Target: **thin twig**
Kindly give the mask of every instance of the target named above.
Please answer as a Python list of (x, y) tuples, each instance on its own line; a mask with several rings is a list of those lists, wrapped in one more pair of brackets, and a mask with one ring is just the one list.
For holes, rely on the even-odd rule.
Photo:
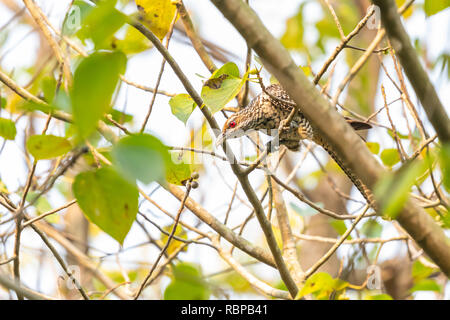
[(217, 68), (202, 43), (195, 30), (191, 19), (182, 0), (177, 0), (175, 4), (182, 21), (186, 34), (189, 38), (194, 48), (198, 54), (203, 63), (212, 74)]
[(398, 136), (396, 128), (392, 120), (387, 102), (385, 91), (385, 89), (383, 85), (381, 85), (381, 92), (383, 97), (384, 105), (385, 110), (386, 108), (386, 113), (391, 126), (394, 139), (396, 143), (399, 155), (402, 162), (406, 161), (405, 160), (405, 157), (404, 150), (399, 137)]
[[(148, 109), (148, 111), (144, 119), (142, 126), (141, 125), (140, 133), (144, 132), (146, 126), (150, 116), (153, 109), (153, 105), (154, 105), (158, 89), (161, 81), (165, 66), (166, 62), (166, 60), (163, 56), (163, 58), (160, 69), (152, 96)], [(166, 42), (165, 47), (167, 51), (168, 49), (171, 37), (173, 32), (173, 28), (178, 16), (178, 13), (176, 13), (173, 19), (166, 37)]]
[(39, 8), (32, 0), (22, 0), (33, 18), (47, 40), (55, 55), (58, 61), (62, 66), (64, 73), (66, 81), (66, 88), (67, 90), (72, 81), (72, 77), (70, 69), (70, 64), (64, 56), (61, 48), (57, 42), (53, 37), (47, 28), (45, 24), (42, 11)]
[(288, 292), (282, 290), (276, 289), (270, 286), (264, 282), (258, 279), (253, 275), (234, 259), (228, 251), (221, 248), (219, 244), (219, 240), (217, 238), (213, 240), (213, 244), (215, 244), (218, 250), (219, 255), (240, 275), (250, 283), (250, 285), (258, 291), (266, 295), (282, 299), (292, 299)]
[(44, 213), (34, 218), (29, 220), (23, 224), (23, 228), (24, 228), (48, 216), (58, 212), (69, 207), (77, 202), (75, 198), (74, 200), (71, 201), (62, 206)]
[(4, 265), (7, 264), (11, 262), (15, 259), (15, 256), (14, 256), (12, 257), (11, 257), (5, 260), (1, 261), (0, 260), (0, 265)]
[[(308, 199), (298, 191), (297, 191), (289, 186), (283, 182), (277, 177), (273, 174), (272, 179), (277, 183), (296, 197), (301, 201), (307, 204), (314, 209), (321, 213), (331, 217), (338, 220), (346, 220), (357, 219), (357, 216), (353, 215), (344, 215), (338, 214), (334, 212), (320, 207), (313, 202)], [(370, 213), (364, 216), (368, 217), (376, 215), (375, 211), (374, 213)]]
[(370, 207), (371, 206), (367, 205), (366, 206), (364, 210), (357, 218), (341, 237), (340, 240), (335, 243), (324, 256), (320, 259), (312, 266), (305, 272), (305, 279), (309, 278), (320, 266), (324, 264), (346, 239), (350, 234), (356, 226), (358, 223), (364, 216), (367, 211)]
[(54, 298), (44, 295), (40, 293), (27, 288), (20, 283), (18, 283), (12, 280), (7, 276), (2, 274), (0, 274), (0, 285), (8, 289), (14, 290), (18, 296), (26, 297), (27, 299), (34, 300), (55, 300)]
[(164, 95), (168, 97), (173, 97), (177, 94), (173, 93), (172, 93), (162, 90), (149, 87), (139, 84), (126, 78), (122, 75), (121, 74), (120, 78), (123, 82), (127, 83), (127, 84), (142, 90), (145, 91), (154, 93), (155, 92), (158, 94)]
[(341, 39), (341, 40), (345, 40), (346, 38), (343, 30), (336, 13), (334, 9), (330, 3), (329, 0), (324, 0), (324, 1), (326, 4), (331, 13), (336, 25), (340, 35)]
[(169, 246), (172, 239), (176, 231), (180, 217), (185, 205), (185, 203), (188, 197), (191, 190), (191, 183), (187, 183), (185, 195), (182, 201), (174, 222), (171, 233), (170, 234), (165, 245), (159, 254), (151, 269), (145, 278), (138, 290), (134, 298), (135, 300), (139, 298), (140, 295), (145, 287), (148, 280), (149, 280), (163, 255)]
[[(377, 238), (360, 238), (345, 240), (342, 244), (352, 245), (354, 244), (377, 243), (385, 243), (395, 241), (405, 241), (409, 239), (407, 236), (397, 236), (399, 237), (385, 238), (387, 239)], [(322, 242), (335, 244), (339, 239), (304, 234), (293, 233), (293, 236), (299, 239), (299, 240), (310, 241)]]
[(375, 12), (372, 8), (366, 15), (358, 24), (353, 31), (349, 33), (349, 35), (344, 38), (341, 42), (335, 49), (331, 55), (314, 78), (313, 83), (317, 85), (323, 75), (331, 64), (336, 58), (340, 52), (344, 49), (347, 44), (354, 36), (360, 32), (360, 31), (365, 25), (369, 19), (374, 13)]
[[(334, 107), (337, 103), (340, 95), (346, 86), (354, 77), (359, 71), (384, 37), (386, 35), (386, 31), (384, 28), (380, 28), (375, 38), (369, 46), (363, 55), (358, 59), (342, 82), (340, 83), (332, 100), (332, 104)], [(410, 5), (415, 1), (413, 0), (409, 0), (403, 4), (401, 8), (398, 9), (398, 12), (401, 14), (408, 9)], [(373, 7), (370, 14), (372, 15), (374, 12)], [(368, 15), (366, 15), (367, 21), (369, 19)]]

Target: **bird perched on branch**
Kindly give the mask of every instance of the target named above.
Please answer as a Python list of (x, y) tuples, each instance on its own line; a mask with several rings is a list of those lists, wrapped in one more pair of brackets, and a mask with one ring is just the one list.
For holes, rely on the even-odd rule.
[[(282, 121), (286, 121), (294, 107), (295, 103), (284, 89), (278, 84), (272, 84), (250, 102), (248, 106), (242, 109), (229, 117), (225, 123), (221, 133), (216, 142), (217, 145), (221, 144), (224, 140), (243, 136), (254, 130), (270, 130), (278, 130)], [(373, 200), (369, 191), (359, 179), (355, 176), (344, 162), (334, 151), (331, 147), (314, 128), (302, 113), (300, 106), (289, 123), (282, 127), (275, 136), (279, 139), (279, 145), (285, 145), (289, 150), (298, 151), (300, 147), (301, 140), (310, 140), (318, 144), (324, 148), (336, 162), (351, 180), (370, 204)], [(347, 122), (356, 130), (362, 130), (371, 128), (370, 124), (346, 118)]]

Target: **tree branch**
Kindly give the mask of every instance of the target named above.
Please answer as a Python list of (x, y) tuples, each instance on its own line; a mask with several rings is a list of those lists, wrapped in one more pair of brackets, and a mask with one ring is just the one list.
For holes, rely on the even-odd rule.
[(294, 239), (289, 221), (289, 217), (285, 203), (280, 186), (277, 184), (271, 183), (272, 186), (268, 186), (272, 188), (274, 206), (276, 210), (278, 225), (280, 230), (283, 246), (283, 255), (290, 269), (294, 279), (297, 283), (301, 283), (304, 279), (304, 273), (300, 265), (299, 260), (297, 253), (297, 248), (296, 243)]
[(55, 300), (54, 298), (46, 296), (38, 292), (29, 289), (23, 286), (18, 284), (14, 281), (8, 277), (2, 274), (0, 274), (0, 285), (8, 289), (14, 290), (17, 294), (31, 300)]
[(292, 299), (287, 291), (276, 289), (270, 286), (264, 282), (260, 280), (253, 275), (240, 264), (233, 258), (229, 251), (223, 249), (220, 245), (218, 238), (213, 239), (213, 243), (217, 248), (219, 255), (223, 258), (225, 262), (229, 264), (233, 270), (243, 277), (246, 280), (250, 283), (250, 285), (258, 291), (266, 295), (282, 299)]
[(397, 7), (394, 0), (372, 0), (372, 2), (380, 8), (381, 14), (381, 19), (390, 40), (407, 76), (417, 95), (430, 121), (442, 142), (446, 143), (450, 142), (450, 122), (444, 107), (439, 98), (427, 74), (423, 68), (415, 51), (411, 43), (410, 39), (401, 22), (399, 14), (397, 12)]
[[(267, 69), (275, 76), (297, 104), (302, 107), (302, 112), (308, 119), (318, 132), (330, 145), (337, 154), (349, 167), (352, 171), (368, 188), (373, 190), (374, 185), (385, 172), (384, 168), (372, 155), (362, 140), (320, 93), (300, 70), (294, 62), (287, 51), (273, 35), (266, 28), (253, 10), (240, 0), (211, 0), (216, 6), (241, 34), (262, 60)], [(446, 275), (450, 277), (450, 244), (443, 231), (427, 213), (410, 199), (396, 218), (400, 223), (441, 269)]]
[[(254, 258), (268, 265), (276, 268), (276, 264), (270, 254), (265, 250), (255, 246), (244, 238), (236, 234), (218, 220), (204, 209), (190, 197), (188, 197), (185, 202), (185, 206), (201, 220), (208, 225), (219, 234), (235, 246), (248, 254)], [(178, 187), (174, 185), (169, 185), (164, 188), (177, 198), (182, 201), (185, 193)]]
[[(263, 207), (249, 181), (247, 175), (243, 174), (241, 167), (237, 163), (235, 156), (230, 150), (228, 143), (224, 141), (223, 146), (232, 170), (238, 179), (247, 197), (254, 208), (257, 217), (275, 261), (277, 268), (283, 281), (293, 297), (295, 297), (298, 290), (296, 285), (290, 274), (282, 256), (281, 251), (276, 242), (274, 234), (270, 224), (265, 215)], [(201, 111), (216, 135), (221, 131), (217, 123), (208, 107), (204, 105), (203, 101), (177, 63), (155, 35), (138, 21), (133, 20), (128, 22), (133, 26), (152, 42), (155, 47), (163, 56), (167, 61), (193, 100), (199, 106)]]

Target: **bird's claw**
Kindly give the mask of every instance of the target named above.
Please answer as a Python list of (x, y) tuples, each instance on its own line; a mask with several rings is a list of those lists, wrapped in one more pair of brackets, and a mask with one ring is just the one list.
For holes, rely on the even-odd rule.
[(280, 130), (284, 131), (288, 131), (292, 130), (296, 128), (298, 128), (298, 124), (293, 121), (291, 121), (288, 125), (287, 123), (287, 119), (283, 119), (282, 121), (281, 119), (280, 125), (282, 129)]

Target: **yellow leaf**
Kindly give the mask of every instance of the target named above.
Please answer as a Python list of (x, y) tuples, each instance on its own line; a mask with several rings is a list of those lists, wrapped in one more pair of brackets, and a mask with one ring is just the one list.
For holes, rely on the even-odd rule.
[(163, 39), (168, 32), (176, 11), (176, 7), (171, 0), (135, 0), (137, 7), (140, 12), (140, 16), (142, 22), (161, 40)]
[[(176, 251), (180, 246), (184, 245), (184, 243), (176, 239), (172, 239), (166, 251), (169, 255)], [(187, 235), (185, 231), (182, 227), (181, 225), (177, 225), (174, 235), (175, 236), (179, 238), (187, 240)], [(168, 235), (167, 235), (163, 233), (161, 236), (161, 241), (163, 244), (167, 243), (168, 239)], [(170, 234), (173, 228), (173, 224), (163, 228), (164, 230)], [(187, 251), (187, 247), (186, 247), (182, 249), (183, 252)]]
[[(408, 19), (412, 14), (413, 10), (413, 6), (411, 6), (403, 13), (403, 17), (406, 19)], [(396, 0), (396, 3), (398, 7), (401, 7), (405, 2), (405, 0)]]
[(23, 101), (21, 97), (15, 94), (13, 94), (8, 98), (6, 107), (5, 109), (10, 113), (16, 113), (18, 108), (17, 108)]

